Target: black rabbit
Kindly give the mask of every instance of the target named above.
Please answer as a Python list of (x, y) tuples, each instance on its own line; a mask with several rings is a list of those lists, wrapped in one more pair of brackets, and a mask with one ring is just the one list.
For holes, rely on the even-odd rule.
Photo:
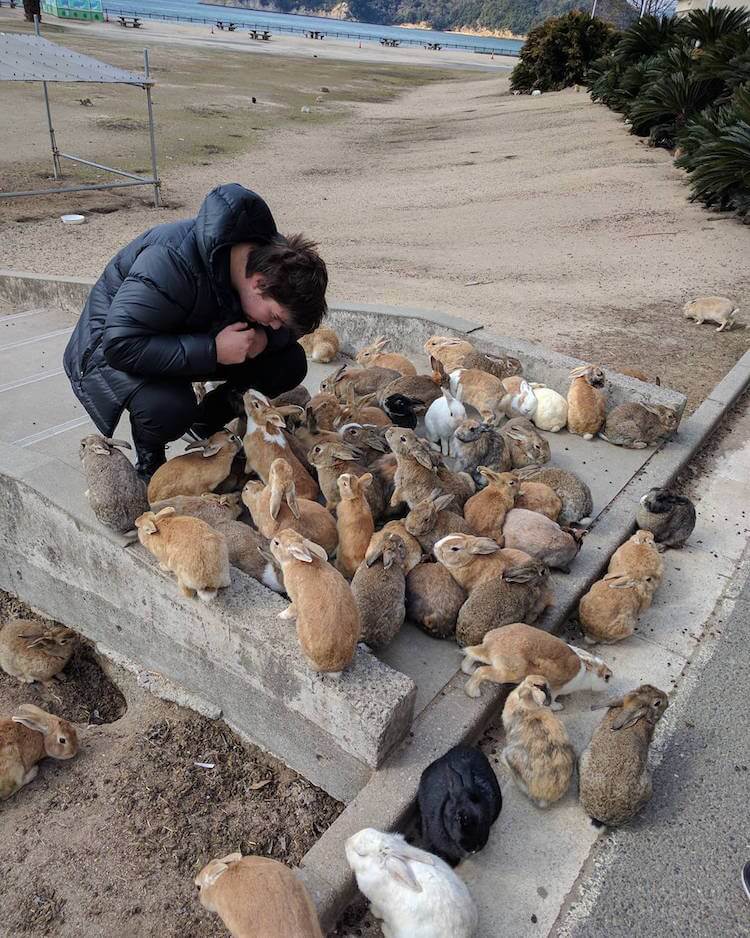
[(460, 745), (454, 747), (426, 768), (421, 776), (418, 793), (418, 802), (421, 816), (422, 838), (424, 848), (436, 854), (453, 867), (468, 855), (482, 849), (487, 843), (491, 826), (499, 815), (502, 807), (501, 791), (493, 770), (486, 756), (478, 749)]
[(425, 406), (422, 401), (402, 394), (392, 394), (383, 401), (383, 409), (395, 425), (411, 429), (415, 429), (417, 425), (417, 412), (424, 412)]

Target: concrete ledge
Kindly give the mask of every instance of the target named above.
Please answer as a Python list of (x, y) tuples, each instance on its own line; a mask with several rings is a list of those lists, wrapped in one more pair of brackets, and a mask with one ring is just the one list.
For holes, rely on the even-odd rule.
[[(138, 544), (125, 548), (102, 534), (93, 518), (90, 526), (60, 505), (56, 495), (81, 487), (82, 477), (67, 465), (36, 453), (36, 466), (19, 466), (18, 449), (0, 444), (0, 586), (146, 670), (155, 671), (222, 714), (228, 723), (341, 800), (350, 800), (411, 726), (416, 689), (411, 679), (385, 665), (361, 646), (353, 666), (338, 678), (311, 672), (301, 656), (294, 628), (276, 617), (286, 602), (239, 571), (232, 570), (232, 586), (209, 605), (182, 598), (171, 575), (161, 572), (153, 558)], [(28, 477), (39, 483), (48, 474), (47, 483), (39, 489)]]

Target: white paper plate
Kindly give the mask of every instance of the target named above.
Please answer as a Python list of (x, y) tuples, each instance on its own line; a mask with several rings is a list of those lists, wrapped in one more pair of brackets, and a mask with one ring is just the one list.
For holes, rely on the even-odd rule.
[(75, 214), (65, 214), (60, 216), (61, 220), (64, 224), (80, 224), (84, 223), (85, 219), (85, 215)]

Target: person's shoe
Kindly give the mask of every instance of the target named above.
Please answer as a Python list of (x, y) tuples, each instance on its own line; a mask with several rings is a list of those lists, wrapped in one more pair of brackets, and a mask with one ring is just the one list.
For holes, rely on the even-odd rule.
[(744, 866), (742, 872), (742, 880), (745, 891), (749, 899), (750, 897), (750, 860)]
[(139, 476), (144, 482), (148, 483), (153, 475), (160, 466), (166, 462), (165, 446), (158, 447), (154, 449), (147, 449), (136, 444), (136, 452), (137, 456), (136, 471)]

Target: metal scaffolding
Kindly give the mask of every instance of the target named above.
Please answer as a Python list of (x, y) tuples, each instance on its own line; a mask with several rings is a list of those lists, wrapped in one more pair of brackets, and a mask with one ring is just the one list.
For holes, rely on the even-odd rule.
[[(0, 33), (0, 81), (41, 81), (52, 153), (54, 180), (62, 179), (61, 160), (65, 159), (123, 177), (128, 181), (70, 186), (14, 192), (0, 192), (0, 198), (10, 198), (55, 193), (110, 189), (145, 185), (153, 186), (154, 206), (160, 206), (160, 182), (158, 175), (151, 89), (154, 83), (150, 76), (148, 50), (144, 48), (144, 70), (142, 74), (118, 68), (60, 46), (41, 37), (38, 18), (35, 16), (35, 35), (25, 35)], [(152, 174), (148, 177), (81, 158), (59, 150), (52, 120), (47, 82), (115, 83), (142, 87), (146, 93)]]

